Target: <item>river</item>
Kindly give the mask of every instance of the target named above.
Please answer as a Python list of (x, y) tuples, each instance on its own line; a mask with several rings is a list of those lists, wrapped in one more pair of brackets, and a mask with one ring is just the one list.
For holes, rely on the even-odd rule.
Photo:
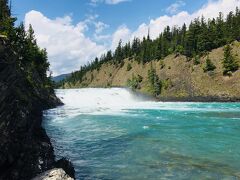
[(236, 179), (240, 178), (240, 103), (202, 103), (180, 102), (158, 102), (136, 95), (127, 89), (117, 88), (102, 89), (100, 88), (87, 88), (83, 89), (55, 90), (57, 95), (65, 105), (51, 110), (45, 111), (43, 124), (53, 144), (57, 158), (64, 156), (68, 157), (73, 163), (75, 167), (77, 179), (150, 179)]

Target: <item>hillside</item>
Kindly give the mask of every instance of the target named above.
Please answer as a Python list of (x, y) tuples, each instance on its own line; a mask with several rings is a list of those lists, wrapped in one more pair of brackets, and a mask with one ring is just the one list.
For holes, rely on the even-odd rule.
[(162, 100), (187, 101), (239, 101), (240, 96), (239, 91), (239, 65), (240, 11), (237, 6), (235, 12), (229, 12), (226, 17), (220, 12), (218, 17), (206, 20), (204, 17), (194, 19), (187, 28), (186, 23), (181, 27), (173, 26), (172, 28), (168, 26), (159, 35), (156, 39), (151, 39), (149, 30), (148, 35), (141, 40), (135, 37), (132, 42), (129, 42), (123, 45), (121, 39), (114, 52), (110, 50), (99, 58), (97, 57), (91, 63), (80, 68), (80, 70), (73, 73), (66, 79), (58, 83), (59, 87), (65, 88), (82, 87), (109, 87), (113, 86), (130, 87), (135, 90), (152, 95)]
[[(90, 70), (83, 76), (82, 81), (78, 81), (74, 83), (66, 82), (62, 85), (62, 88), (96, 87), (108, 87), (117, 86), (124, 87), (129, 86), (129, 82), (133, 77), (142, 76), (142, 81), (137, 84), (136, 90), (149, 94), (153, 94), (149, 82), (148, 76), (150, 68), (156, 69), (156, 73), (162, 83), (161, 93), (156, 97), (162, 100), (207, 101), (240, 101), (240, 70), (236, 71), (230, 76), (223, 76), (223, 67), (222, 63), (224, 58), (224, 47), (223, 47), (212, 50), (208, 55), (203, 55), (199, 60), (201, 61), (196, 66), (194, 63), (194, 58), (190, 59), (185, 56), (177, 54), (172, 54), (161, 60), (156, 60), (143, 64), (144, 63), (139, 63), (133, 59), (125, 59), (122, 67), (116, 65), (110, 62), (102, 64), (99, 70)], [(240, 43), (236, 41), (231, 44), (232, 49), (231, 52), (238, 63), (240, 63)], [(206, 66), (206, 62), (207, 56), (217, 68), (214, 71), (204, 72), (204, 67)]]
[(59, 82), (70, 76), (72, 74), (61, 74), (61, 75), (53, 77), (52, 78), (53, 81), (57, 83), (58, 82)]

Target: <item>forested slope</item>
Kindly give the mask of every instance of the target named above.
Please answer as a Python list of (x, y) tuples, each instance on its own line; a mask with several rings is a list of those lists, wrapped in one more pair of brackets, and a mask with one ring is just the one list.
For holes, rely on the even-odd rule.
[[(124, 59), (124, 66), (120, 67), (116, 67), (114, 64), (108, 63), (103, 64), (100, 69), (87, 72), (84, 76), (82, 81), (73, 84), (69, 83), (64, 84), (63, 88), (90, 87), (112, 87), (110, 86), (130, 87), (141, 92), (153, 95), (163, 100), (175, 100), (198, 101), (239, 101), (240, 93), (239, 89), (240, 87), (240, 70), (236, 71), (230, 76), (223, 76), (223, 67), (222, 63), (224, 58), (224, 48), (218, 48), (209, 53), (207, 56), (204, 56), (199, 59), (199, 64), (195, 65), (192, 59), (190, 62), (185, 56), (172, 54), (168, 56), (162, 61), (153, 61), (143, 64), (138, 64), (135, 60)], [(235, 41), (232, 45), (232, 52), (239, 63), (240, 63), (240, 43)], [(216, 68), (214, 71), (204, 71), (206, 67), (206, 60), (209, 58)], [(159, 86), (156, 80), (156, 75), (159, 80)], [(128, 70), (130, 66), (132, 68)]]
[(123, 46), (120, 41), (118, 46), (114, 52), (109, 51), (100, 57), (95, 59), (91, 64), (81, 67), (80, 71), (75, 72), (65, 80), (59, 83), (58, 86), (64, 88), (89, 87), (96, 87), (127, 86), (139, 91), (153, 95), (163, 100), (211, 101), (238, 101), (240, 97), (239, 89), (240, 83), (239, 73), (240, 55), (239, 49), (240, 31), (240, 12), (237, 7), (234, 12), (230, 12), (225, 18), (221, 12), (217, 18), (207, 20), (203, 17), (195, 19), (187, 28), (185, 24), (180, 28), (176, 27), (166, 27), (163, 33), (161, 33), (157, 39), (152, 40), (149, 35), (141, 41), (137, 38)]

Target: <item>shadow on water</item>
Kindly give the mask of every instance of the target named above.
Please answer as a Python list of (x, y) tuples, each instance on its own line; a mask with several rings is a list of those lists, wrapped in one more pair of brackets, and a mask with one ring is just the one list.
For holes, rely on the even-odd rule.
[[(96, 173), (95, 169), (103, 164), (103, 161), (109, 161), (117, 155), (122, 153), (128, 149), (128, 145), (135, 139), (140, 137), (144, 137), (144, 133), (127, 134), (116, 137), (104, 139), (98, 139), (90, 141), (70, 141), (66, 140), (65, 131), (63, 128), (58, 128), (54, 127), (54, 135), (51, 135), (51, 142), (53, 143), (55, 151), (57, 158), (60, 158), (64, 156), (68, 157), (73, 163), (75, 167), (77, 179), (110, 179), (107, 174), (101, 175)], [(52, 130), (48, 128), (50, 131)]]
[(207, 159), (200, 158), (183, 155), (170, 152), (165, 152), (160, 154), (159, 161), (154, 163), (152, 161), (150, 162), (146, 161), (142, 164), (140, 165), (146, 166), (151, 169), (165, 169), (165, 168), (174, 170), (175, 169), (179, 169), (182, 171), (188, 171), (190, 175), (191, 174), (205, 173), (204, 172), (215, 174), (217, 176), (221, 175), (221, 177), (224, 176), (233, 177), (238, 179), (240, 178), (240, 174), (237, 169), (227, 164), (211, 161)]
[[(77, 177), (80, 179), (102, 179), (106, 180), (108, 179), (110, 180), (109, 176), (112, 176), (109, 174), (110, 170), (109, 168), (107, 173), (102, 175), (100, 174), (96, 175), (95, 167), (103, 166), (103, 161), (107, 162), (108, 161), (112, 161), (112, 159), (119, 155), (124, 153), (128, 148), (129, 145), (137, 138), (144, 137), (145, 132), (138, 132), (140, 133), (135, 133), (123, 135), (113, 138), (104, 139), (86, 143), (83, 142), (83, 145), (81, 145), (79, 151), (80, 149), (82, 156), (78, 159), (81, 159), (88, 162), (86, 166), (84, 163), (75, 163), (74, 165), (76, 166), (77, 172)], [(117, 176), (116, 173), (115, 176)], [(112, 168), (114, 167), (109, 167)]]

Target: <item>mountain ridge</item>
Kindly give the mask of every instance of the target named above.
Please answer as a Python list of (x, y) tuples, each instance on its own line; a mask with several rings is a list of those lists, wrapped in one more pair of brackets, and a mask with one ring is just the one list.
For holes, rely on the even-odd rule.
[(57, 83), (65, 79), (71, 75), (71, 73), (67, 73), (69, 74), (63, 74), (56, 76), (52, 77), (52, 80)]

